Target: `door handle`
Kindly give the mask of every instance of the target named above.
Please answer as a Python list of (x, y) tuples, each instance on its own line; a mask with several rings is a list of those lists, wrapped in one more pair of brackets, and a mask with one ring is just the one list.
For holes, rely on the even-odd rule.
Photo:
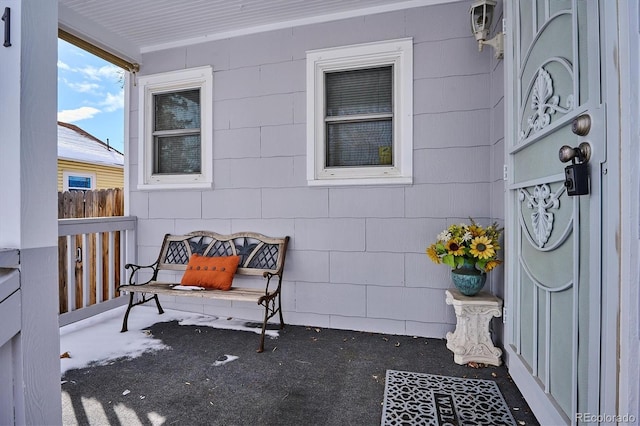
[(575, 161), (577, 159), (579, 163), (588, 163), (590, 159), (591, 155), (591, 145), (587, 142), (582, 142), (578, 147), (572, 148), (567, 145), (562, 146), (559, 151), (559, 158), (561, 162), (565, 163), (571, 161)]
[(578, 147), (572, 148), (567, 145), (560, 148), (559, 153), (559, 160), (565, 163), (571, 160), (572, 164), (565, 167), (565, 180), (564, 184), (567, 189), (567, 194), (570, 196), (589, 195), (589, 168), (588, 164), (591, 154), (591, 145), (587, 142), (582, 142)]

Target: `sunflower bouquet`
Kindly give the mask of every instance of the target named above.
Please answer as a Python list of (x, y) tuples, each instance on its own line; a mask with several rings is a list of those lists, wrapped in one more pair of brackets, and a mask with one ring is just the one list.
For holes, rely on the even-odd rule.
[(499, 242), (500, 235), (503, 230), (494, 222), (491, 226), (484, 227), (477, 225), (472, 218), (470, 224), (455, 224), (450, 226), (437, 235), (437, 241), (426, 249), (426, 253), (433, 262), (437, 264), (443, 263), (454, 269), (460, 268), (465, 262), (474, 264), (477, 269), (483, 272), (488, 272), (502, 263), (497, 257), (497, 253), (500, 249)]

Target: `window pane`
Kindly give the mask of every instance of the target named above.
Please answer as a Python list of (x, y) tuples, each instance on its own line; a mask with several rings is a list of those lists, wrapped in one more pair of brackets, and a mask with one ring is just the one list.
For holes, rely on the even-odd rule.
[(375, 121), (327, 124), (327, 144), (326, 167), (340, 167), (392, 165), (392, 119)]
[(155, 122), (154, 131), (172, 130), (179, 129), (199, 129), (201, 125), (200, 117), (201, 113), (200, 108), (200, 89), (192, 89), (184, 91), (158, 94), (154, 94)]
[(71, 189), (91, 189), (91, 177), (69, 176), (68, 179), (68, 187)]
[(201, 172), (201, 146), (200, 135), (186, 135), (184, 136), (156, 136), (154, 139), (154, 146), (155, 150), (154, 155), (155, 161), (153, 174), (196, 174)]
[(386, 113), (392, 113), (392, 82), (393, 66), (385, 67), (325, 73), (326, 99), (326, 113), (327, 117), (359, 114)]

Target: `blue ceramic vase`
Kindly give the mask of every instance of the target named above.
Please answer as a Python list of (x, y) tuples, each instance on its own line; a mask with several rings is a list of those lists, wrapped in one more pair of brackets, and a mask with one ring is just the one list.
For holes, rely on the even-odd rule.
[(469, 296), (473, 296), (480, 292), (484, 286), (487, 278), (486, 273), (483, 272), (475, 268), (475, 261), (465, 259), (463, 264), (460, 268), (454, 269), (451, 272), (452, 281), (457, 289), (464, 295)]

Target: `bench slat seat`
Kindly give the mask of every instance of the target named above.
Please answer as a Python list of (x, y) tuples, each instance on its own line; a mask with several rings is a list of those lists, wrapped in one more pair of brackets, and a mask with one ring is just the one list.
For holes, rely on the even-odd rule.
[[(265, 308), (264, 317), (258, 352), (263, 352), (266, 326), (269, 319), (278, 314), (281, 328), (285, 327), (281, 307), (281, 289), (284, 264), (289, 237), (275, 238), (252, 232), (243, 232), (225, 235), (207, 231), (196, 231), (183, 235), (165, 234), (158, 258), (152, 265), (126, 264), (125, 268), (131, 270), (128, 284), (119, 286), (118, 291), (130, 293), (129, 304), (123, 320), (122, 333), (127, 331), (128, 316), (133, 307), (154, 300), (160, 314), (164, 313), (157, 295), (188, 297), (257, 303)], [(210, 289), (196, 290), (174, 289), (181, 283), (158, 280), (158, 273), (162, 271), (181, 272), (186, 270), (190, 257), (194, 254), (211, 257), (230, 256), (240, 256), (240, 261), (235, 275), (262, 276), (265, 280), (265, 289), (232, 287), (227, 291)], [(142, 282), (138, 282), (140, 271), (151, 271), (151, 279)], [(272, 278), (277, 278), (276, 282), (270, 286)], [(138, 298), (133, 297), (138, 294)]]
[[(172, 296), (180, 296), (197, 297), (211, 299), (250, 302), (258, 303), (259, 299), (266, 294), (263, 289), (241, 288), (233, 287), (227, 291), (207, 289), (201, 290), (181, 290), (173, 288), (177, 283), (159, 282), (151, 282), (144, 285), (144, 289), (139, 286), (130, 286), (128, 285), (120, 286), (120, 291), (131, 291), (155, 294), (160, 294)], [(267, 295), (274, 295), (276, 291), (270, 291)]]

